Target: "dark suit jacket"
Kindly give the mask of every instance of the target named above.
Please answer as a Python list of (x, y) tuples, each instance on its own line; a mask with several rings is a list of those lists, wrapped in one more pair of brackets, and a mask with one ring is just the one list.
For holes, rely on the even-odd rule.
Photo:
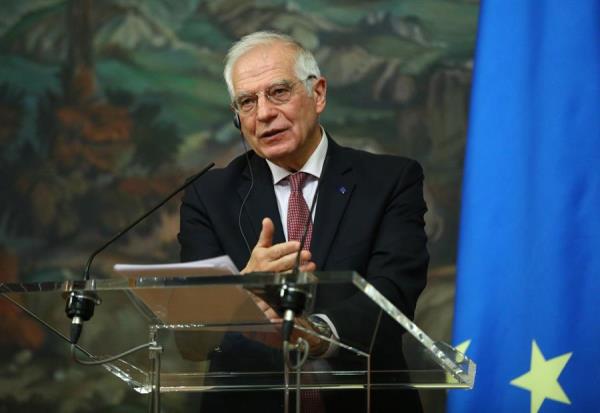
[[(423, 173), (417, 162), (404, 158), (385, 155), (378, 155), (340, 146), (330, 139), (325, 167), (321, 179), (312, 239), (311, 251), (318, 270), (356, 270), (409, 317), (413, 316), (417, 298), (425, 286), (428, 261), (423, 217), (426, 209), (422, 193)], [(202, 177), (185, 192), (181, 208), (181, 229), (178, 237), (181, 245), (181, 260), (187, 261), (228, 254), (240, 269), (246, 265), (250, 253), (242, 237), (238, 219), (242, 202), (251, 185), (251, 172), (243, 154), (231, 162), (226, 168), (212, 171)], [(328, 314), (342, 339), (368, 350), (371, 329), (377, 321), (378, 313), (373, 304), (353, 287), (347, 289), (331, 289), (325, 292), (319, 291), (315, 311)], [(274, 244), (285, 241), (270, 170), (263, 159), (250, 152), (249, 156), (254, 176), (254, 187), (247, 200), (241, 218), (241, 227), (252, 248), (257, 243), (263, 217), (270, 217), (275, 225)], [(384, 319), (374, 343), (372, 362), (374, 368), (388, 369), (404, 366), (403, 358), (397, 356), (401, 348), (401, 335), (391, 321)]]

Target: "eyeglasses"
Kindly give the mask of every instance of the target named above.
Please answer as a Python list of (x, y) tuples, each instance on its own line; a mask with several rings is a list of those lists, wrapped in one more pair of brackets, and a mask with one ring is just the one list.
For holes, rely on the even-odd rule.
[[(232, 103), (233, 109), (238, 112), (244, 114), (250, 114), (256, 109), (258, 101), (258, 95), (263, 92), (265, 98), (275, 105), (280, 105), (289, 102), (292, 96), (294, 88), (297, 84), (303, 82), (302, 80), (296, 80), (294, 81), (284, 81), (276, 83), (268, 87), (261, 92), (250, 94), (243, 94), (235, 97)], [(316, 78), (317, 77), (311, 74), (305, 81)]]

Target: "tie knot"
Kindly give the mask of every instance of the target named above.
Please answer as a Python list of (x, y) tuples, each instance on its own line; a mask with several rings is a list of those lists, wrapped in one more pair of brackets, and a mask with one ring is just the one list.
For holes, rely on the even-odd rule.
[(309, 176), (309, 174), (304, 172), (298, 172), (288, 176), (288, 180), (289, 180), (292, 192), (296, 192), (297, 191), (302, 192), (305, 183)]

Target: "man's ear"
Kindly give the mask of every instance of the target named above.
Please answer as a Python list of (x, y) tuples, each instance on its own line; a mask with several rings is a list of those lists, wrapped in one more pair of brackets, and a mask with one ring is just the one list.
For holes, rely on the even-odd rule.
[(313, 88), (313, 97), (315, 104), (315, 108), (318, 115), (325, 110), (326, 102), (327, 82), (325, 78), (321, 76), (316, 80), (314, 81)]

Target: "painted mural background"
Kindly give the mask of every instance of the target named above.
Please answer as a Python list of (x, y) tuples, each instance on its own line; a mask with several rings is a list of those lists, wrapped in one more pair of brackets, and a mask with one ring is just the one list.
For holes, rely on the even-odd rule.
[[(232, 123), (227, 94), (221, 72), (225, 52), (234, 39), (256, 30), (275, 30), (290, 34), (314, 52), (329, 83), (328, 106), (322, 122), (339, 143), (383, 153), (400, 154), (417, 159), (425, 169), (431, 261), (429, 285), (420, 302), (416, 320), (435, 338), (450, 341), (461, 176), (478, 8), (477, 0), (304, 1), (92, 0), (4, 0), (0, 7), (0, 282), (37, 281), (80, 278), (88, 254), (211, 160), (221, 167), (243, 150)], [(146, 401), (101, 369), (85, 369), (70, 363), (65, 346), (3, 299), (0, 304), (0, 412), (145, 412)], [(161, 262), (177, 260), (178, 200), (173, 200), (134, 231), (101, 254), (93, 265), (93, 277), (109, 277), (114, 262)], [(194, 395), (170, 395), (164, 401), (168, 412), (194, 411)], [(443, 411), (444, 392), (429, 392), (423, 397), (427, 411)]]

